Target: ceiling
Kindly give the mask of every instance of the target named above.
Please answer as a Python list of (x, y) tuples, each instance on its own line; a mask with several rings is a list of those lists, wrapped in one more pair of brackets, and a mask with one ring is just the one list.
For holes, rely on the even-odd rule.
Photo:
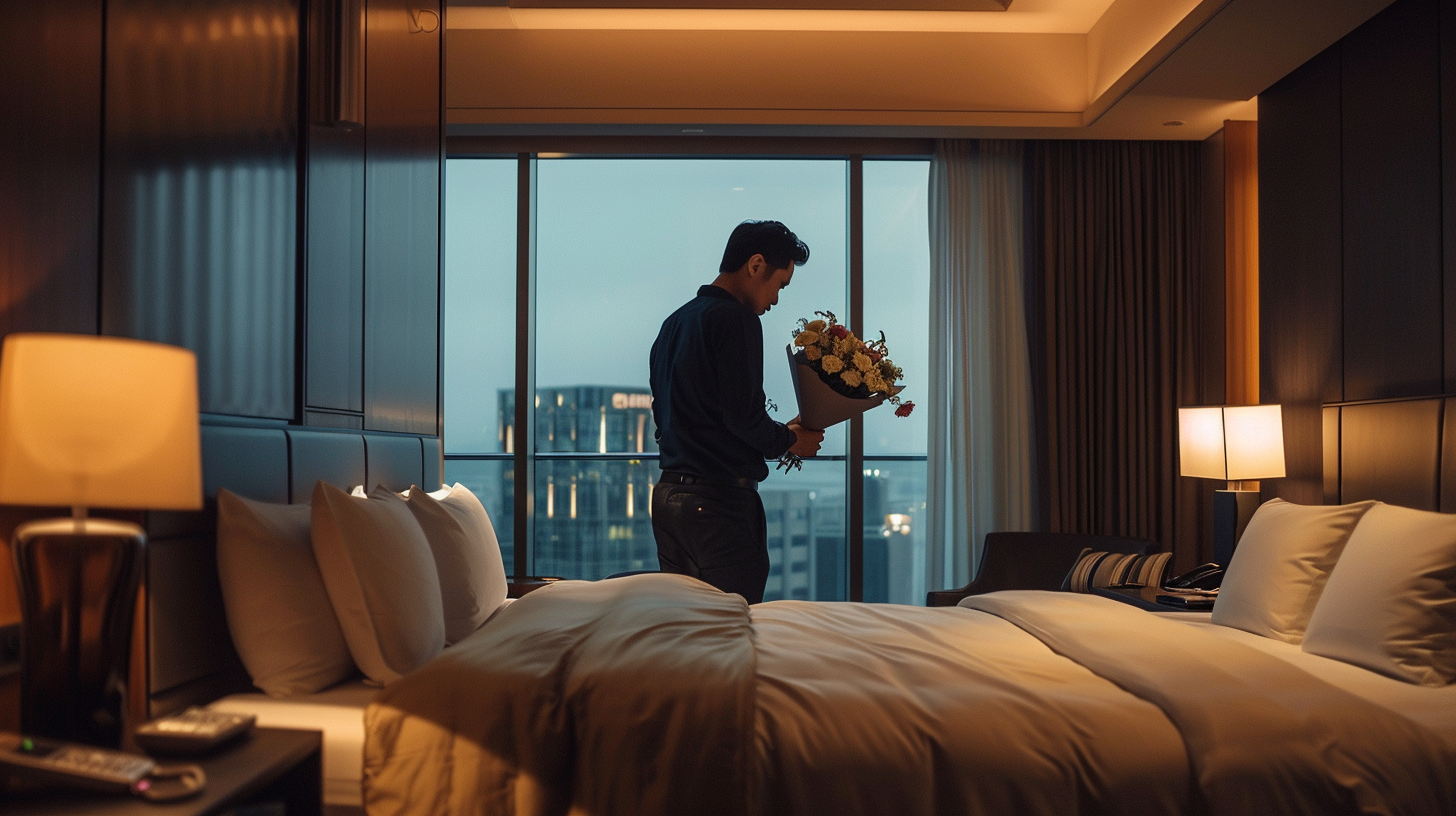
[(454, 0), (446, 6), (446, 114), (452, 136), (536, 133), (783, 135), (907, 137), (1204, 139), (1228, 119), (1257, 119), (1256, 95), (1384, 8), (1393, 0), (1011, 0), (1004, 11), (944, 11), (974, 3), (997, 7), (1008, 0), (800, 0), (768, 9), (743, 8), (766, 0), (634, 0), (638, 6), (698, 6), (694, 8), (624, 8), (626, 0)]

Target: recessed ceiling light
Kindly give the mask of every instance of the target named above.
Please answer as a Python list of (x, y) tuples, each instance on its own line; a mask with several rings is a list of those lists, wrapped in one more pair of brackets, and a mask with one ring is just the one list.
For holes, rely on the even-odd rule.
[(1184, 120), (1170, 120), (1164, 122), (1163, 125), (1169, 127), (1173, 127), (1182, 126), (1186, 124)]

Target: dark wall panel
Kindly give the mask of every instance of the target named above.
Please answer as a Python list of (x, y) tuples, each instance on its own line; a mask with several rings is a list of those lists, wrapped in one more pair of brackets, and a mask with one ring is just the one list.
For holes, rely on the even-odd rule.
[(306, 262), (306, 406), (363, 412), (364, 224), (364, 130), (311, 126), (308, 131)]
[(1440, 100), (1437, 0), (1404, 0), (1387, 9), (1341, 42), (1343, 166), (1345, 399), (1352, 400), (1439, 393), (1444, 387), (1442, 317)]
[(0, 125), (0, 334), (18, 331), (96, 332), (100, 171), (102, 1), (98, 0), (58, 0), (54, 2), (7, 7), (9, 17), (0, 28), (0, 108), (6, 118)]
[(1269, 483), (1276, 494), (1291, 501), (1318, 504), (1323, 499), (1321, 403), (1342, 400), (1342, 234), (1339, 46), (1335, 46), (1295, 71), (1259, 96), (1261, 402), (1283, 404), (1287, 478)]
[(1438, 509), (1443, 399), (1434, 399), (1348, 405), (1341, 408), (1339, 435), (1339, 468), (1340, 502), (1374, 499), (1413, 508), (1433, 511)]
[(1197, 386), (1197, 404), (1212, 405), (1225, 403), (1227, 390), (1227, 361), (1225, 351), (1227, 333), (1226, 306), (1227, 289), (1225, 231), (1226, 216), (1225, 207), (1226, 184), (1225, 179), (1226, 143), (1224, 129), (1203, 141), (1201, 150), (1202, 176), (1202, 257), (1201, 274), (1197, 282), (1200, 307), (1195, 369), (1198, 373)]
[(438, 432), (438, 327), (440, 149), (441, 138), (439, 5), (406, 3), (401, 0), (370, 0), (367, 7), (366, 83), (365, 316), (365, 429), (434, 434)]
[[(1444, 360), (1445, 383), (1442, 392), (1456, 394), (1456, 1), (1443, 0), (1440, 10), (1440, 62), (1441, 110), (1442, 189), (1443, 201), (1452, 204), (1442, 208)], [(1450, 487), (1456, 491), (1456, 481)]]
[(204, 412), (290, 419), (295, 415), (295, 383), (299, 9), (297, 0), (111, 0), (107, 4), (102, 296), (102, 331), (187, 346), (198, 354), (200, 403)]

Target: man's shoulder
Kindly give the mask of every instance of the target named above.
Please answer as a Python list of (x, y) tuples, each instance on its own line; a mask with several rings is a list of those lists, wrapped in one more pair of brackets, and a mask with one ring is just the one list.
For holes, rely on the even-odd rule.
[(757, 316), (750, 309), (736, 299), (699, 295), (680, 306), (664, 321), (664, 325), (686, 320), (696, 320), (706, 324), (740, 324), (750, 321), (757, 321)]

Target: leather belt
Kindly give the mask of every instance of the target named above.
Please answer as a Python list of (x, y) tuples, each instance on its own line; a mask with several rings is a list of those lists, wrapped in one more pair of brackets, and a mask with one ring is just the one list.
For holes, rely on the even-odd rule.
[(718, 487), (731, 487), (744, 489), (757, 490), (759, 485), (758, 481), (750, 478), (722, 478), (704, 477), (680, 472), (668, 471), (663, 471), (659, 480), (659, 484), (663, 483), (685, 485), (702, 485)]

